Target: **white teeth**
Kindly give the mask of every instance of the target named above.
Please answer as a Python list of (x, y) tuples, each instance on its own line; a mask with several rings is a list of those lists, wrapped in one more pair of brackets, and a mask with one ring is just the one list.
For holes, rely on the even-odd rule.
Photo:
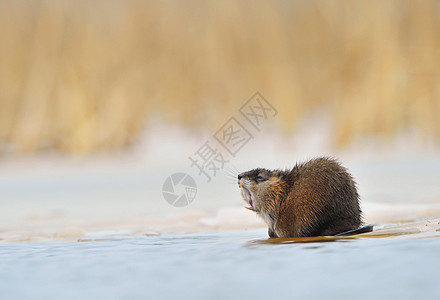
[(248, 207), (244, 207), (246, 208), (253, 211), (255, 210), (255, 203), (253, 202), (252, 195), (249, 189), (244, 185), (242, 185), (242, 191), (244, 200), (248, 203)]

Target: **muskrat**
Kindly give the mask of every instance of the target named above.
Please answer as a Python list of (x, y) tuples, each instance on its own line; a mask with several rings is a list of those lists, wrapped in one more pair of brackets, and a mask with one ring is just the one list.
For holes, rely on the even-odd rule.
[(242, 188), (241, 193), (244, 199), (249, 205), (248, 209), (252, 210), (262, 217), (269, 227), (268, 231), (269, 237), (301, 237), (335, 235), (358, 229), (362, 223), (362, 214), (359, 204), (359, 197), (355, 182), (347, 170), (337, 160), (325, 157), (313, 159), (304, 163), (298, 163), (290, 170), (271, 170), (258, 168), (238, 175), (238, 185)]

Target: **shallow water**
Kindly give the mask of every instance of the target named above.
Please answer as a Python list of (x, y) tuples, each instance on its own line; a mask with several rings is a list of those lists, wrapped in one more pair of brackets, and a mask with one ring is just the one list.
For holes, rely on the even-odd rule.
[[(375, 151), (370, 157), (357, 149), (352, 150), (352, 156), (340, 155), (357, 180), (361, 196), (365, 223), (396, 224), (377, 226), (375, 232), (355, 238), (327, 238), (267, 240), (267, 226), (254, 214), (242, 208), (243, 203), (235, 181), (231, 184), (220, 178), (205, 184), (189, 166), (187, 156), (205, 142), (204, 138), (187, 144), (183, 139), (174, 143), (188, 146), (159, 148), (148, 153), (140, 163), (138, 159), (111, 159), (101, 161), (65, 162), (52, 159), (0, 164), (0, 299), (189, 299), (223, 299), (227, 298), (288, 299), (436, 299), (440, 293), (437, 275), (440, 269), (440, 218), (430, 222), (413, 222), (419, 218), (440, 217), (440, 161), (437, 154), (427, 157), (425, 152), (412, 155), (394, 153), (380, 158)], [(267, 138), (260, 138), (261, 143), (247, 149), (256, 149), (254, 153), (243, 151), (233, 161), (243, 171), (257, 165), (276, 169), (301, 160), (298, 150), (305, 140), (292, 145), (267, 143)], [(189, 207), (182, 209), (170, 206), (162, 197), (162, 185), (167, 176), (181, 169), (197, 178), (198, 197)], [(301, 151), (305, 159), (327, 151), (317, 151)], [(260, 153), (269, 156), (262, 162)], [(412, 221), (403, 225), (402, 220)]]
[(438, 277), (440, 266), (440, 238), (428, 234), (398, 235), (381, 238), (338, 239), (332, 242), (284, 243), (261, 243), (267, 239), (265, 230), (228, 233), (204, 233), (89, 241), (72, 243), (28, 243), (0, 245), (0, 299), (154, 299), (158, 298), (179, 299), (225, 299), (229, 298), (288, 299), (434, 299), (440, 292)]

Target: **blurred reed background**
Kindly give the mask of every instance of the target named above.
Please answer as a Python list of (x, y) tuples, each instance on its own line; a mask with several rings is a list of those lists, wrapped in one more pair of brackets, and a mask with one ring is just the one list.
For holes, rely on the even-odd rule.
[(440, 140), (440, 2), (428, 0), (406, 1), (120, 1), (113, 0), (81, 1), (0, 0), (0, 155), (30, 153), (49, 150), (78, 154), (122, 148), (134, 143), (141, 132), (156, 121), (179, 124), (196, 129), (205, 128), (216, 129), (257, 89), (281, 112), (278, 119), (280, 128), (287, 133), (293, 133), (300, 120), (316, 110), (328, 113), (333, 124), (335, 145), (343, 147), (358, 137), (369, 136), (391, 137), (398, 132), (415, 129), (424, 137)]

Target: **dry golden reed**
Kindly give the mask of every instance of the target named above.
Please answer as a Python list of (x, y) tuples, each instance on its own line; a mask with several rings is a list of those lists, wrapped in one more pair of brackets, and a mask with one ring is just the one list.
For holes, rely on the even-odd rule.
[(311, 112), (318, 110), (330, 115), (334, 129), (335, 145), (345, 145), (356, 137), (372, 135), (390, 136), (402, 130), (415, 128), (425, 136), (440, 139), (440, 2), (428, 0), (404, 1), (120, 1), (111, 0), (81, 1), (0, 0), (0, 153), (26, 153), (50, 149), (71, 153), (86, 153), (129, 146), (150, 123), (160, 121), (180, 124), (194, 128), (206, 127), (214, 130), (242, 104), (254, 91), (259, 90), (280, 112), (278, 120), (281, 129), (288, 133), (294, 132), (296, 125)]

